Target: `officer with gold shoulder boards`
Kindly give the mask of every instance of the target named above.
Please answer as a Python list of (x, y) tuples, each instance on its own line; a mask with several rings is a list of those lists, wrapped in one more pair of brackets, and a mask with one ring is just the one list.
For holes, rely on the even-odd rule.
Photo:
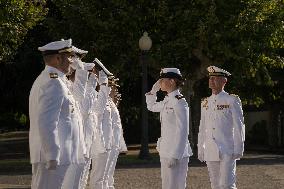
[[(186, 181), (189, 157), (193, 154), (188, 140), (189, 128), (189, 109), (188, 104), (178, 89), (183, 85), (183, 78), (178, 68), (165, 68), (161, 70), (160, 78), (153, 86), (151, 91), (146, 94), (147, 109), (151, 111), (160, 113), (161, 131), (161, 136), (158, 140), (157, 145), (157, 149), (159, 153), (161, 164), (162, 189), (186, 189)], [(156, 92), (160, 89), (168, 93), (167, 94), (163, 101), (157, 102)]]
[(38, 48), (42, 53), (46, 67), (37, 78), (34, 83), (30, 92), (29, 103), (30, 128), (29, 137), (30, 152), (32, 167), (32, 189), (59, 189), (64, 188), (63, 183), (71, 179), (67, 177), (70, 164), (77, 164), (84, 163), (85, 145), (79, 141), (83, 137), (80, 131), (82, 126), (78, 112), (79, 112), (72, 94), (67, 85), (68, 82), (65, 76), (70, 70), (70, 61), (74, 55), (72, 48), (72, 39), (64, 40), (52, 42), (44, 46)]
[(198, 159), (201, 161), (205, 161), (207, 165), (212, 189), (236, 189), (236, 160), (240, 159), (243, 155), (245, 136), (245, 128), (242, 108), (241, 101), (238, 96), (229, 94), (224, 91), (224, 88), (227, 82), (227, 77), (231, 75), (229, 72), (214, 66), (207, 67), (209, 74), (209, 87), (212, 91), (212, 95), (201, 101), (201, 117), (198, 138)]

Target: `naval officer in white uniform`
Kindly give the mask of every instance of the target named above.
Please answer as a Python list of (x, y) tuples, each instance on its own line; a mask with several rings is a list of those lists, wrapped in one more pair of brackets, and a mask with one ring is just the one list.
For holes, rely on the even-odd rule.
[(80, 111), (78, 116), (80, 117), (83, 126), (80, 131), (84, 137), (82, 137), (83, 142), (86, 146), (86, 153), (84, 154), (85, 162), (81, 164), (70, 164), (68, 174), (67, 176), (71, 179), (69, 181), (64, 183), (64, 187), (71, 189), (81, 189), (81, 185), (82, 181), (81, 180), (88, 166), (89, 160), (89, 153), (88, 153), (90, 145), (88, 141), (89, 135), (92, 135), (92, 132), (86, 132), (90, 126), (86, 124), (85, 120), (89, 120), (89, 116), (84, 112), (88, 111), (86, 106), (82, 105), (82, 101), (84, 100), (86, 96), (88, 76), (89, 72), (84, 69), (86, 63), (84, 63), (80, 60), (88, 53), (88, 51), (82, 50), (76, 47), (72, 46), (73, 51), (75, 55), (71, 60), (70, 66), (72, 71), (68, 77), (69, 81), (69, 88), (73, 96), (76, 101), (76, 105), (78, 106)]
[(80, 132), (82, 126), (80, 123), (79, 111), (72, 94), (67, 85), (68, 82), (65, 76), (70, 70), (70, 60), (74, 55), (72, 48), (72, 40), (65, 40), (52, 42), (42, 47), (37, 48), (42, 52), (46, 67), (37, 78), (34, 83), (30, 92), (29, 103), (30, 128), (29, 137), (30, 152), (32, 167), (32, 189), (59, 189), (64, 188), (63, 183), (70, 179), (66, 177), (68, 170), (70, 164), (79, 164), (84, 162), (85, 144), (81, 142), (83, 137)]
[(245, 136), (245, 128), (241, 101), (238, 96), (229, 94), (224, 91), (224, 87), (227, 81), (227, 77), (231, 75), (229, 72), (214, 66), (207, 67), (209, 74), (209, 87), (212, 91), (212, 95), (201, 101), (201, 117), (198, 138), (198, 160), (206, 162), (208, 168), (210, 179), (212, 189), (236, 189), (236, 175), (236, 161), (243, 156)]
[[(189, 128), (189, 109), (188, 104), (178, 89), (183, 85), (183, 78), (178, 68), (163, 68), (160, 74), (160, 78), (153, 86), (151, 91), (146, 94), (147, 107), (151, 112), (160, 112), (161, 130), (161, 136), (158, 140), (157, 145), (157, 149), (160, 155), (162, 184), (162, 189), (185, 189), (189, 158), (192, 154), (191, 148), (188, 140)], [(167, 92), (167, 95), (163, 101), (157, 102), (156, 92), (160, 89)]]
[(105, 177), (107, 189), (114, 189), (114, 176), (115, 168), (120, 151), (124, 150), (126, 149), (121, 149), (125, 146), (121, 146), (121, 142), (123, 137), (123, 131), (122, 127), (121, 120), (118, 108), (119, 101), (121, 100), (121, 96), (118, 92), (117, 86), (118, 88), (119, 86), (116, 82), (120, 79), (116, 78), (112, 78), (109, 83), (111, 87), (110, 98), (111, 96), (110, 104), (111, 110), (112, 130), (112, 138), (111, 149), (110, 154), (109, 154), (106, 168)]
[(110, 152), (111, 146), (111, 138), (112, 134), (111, 129), (111, 111), (109, 101), (110, 88), (108, 85), (108, 78), (112, 75), (97, 58), (96, 60), (95, 58), (96, 66), (94, 70), (99, 76), (98, 80), (97, 95), (94, 100), (94, 105), (92, 108), (92, 112), (96, 119), (94, 138), (91, 149), (92, 169), (90, 175), (90, 189), (106, 189), (106, 181), (105, 177), (107, 160)]

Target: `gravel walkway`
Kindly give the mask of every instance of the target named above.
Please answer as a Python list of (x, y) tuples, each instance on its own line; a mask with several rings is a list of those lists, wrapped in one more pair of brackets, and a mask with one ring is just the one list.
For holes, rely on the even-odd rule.
[[(239, 189), (284, 189), (284, 155), (263, 154), (259, 155), (255, 154), (250, 154), (245, 156), (242, 160), (238, 162), (237, 171), (238, 180), (237, 183)], [(159, 164), (148, 168), (131, 166), (133, 167), (117, 168), (115, 175), (115, 183), (116, 189), (161, 189), (160, 172)], [(188, 185), (187, 189), (210, 189), (210, 185), (207, 170), (205, 164), (201, 164), (196, 161), (192, 161), (188, 172), (189, 176), (187, 180)], [(19, 175), (16, 174), (12, 175), (0, 175), (0, 188), (12, 189), (23, 188), (29, 188), (29, 185), (31, 177), (30, 175)]]

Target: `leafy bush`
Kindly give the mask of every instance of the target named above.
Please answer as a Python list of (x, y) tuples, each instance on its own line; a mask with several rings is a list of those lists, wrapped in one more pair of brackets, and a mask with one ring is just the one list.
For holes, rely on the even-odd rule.
[(27, 129), (28, 118), (27, 117), (25, 114), (19, 112), (13, 113), (15, 112), (8, 112), (0, 114), (0, 133), (10, 131), (20, 130), (24, 130)]

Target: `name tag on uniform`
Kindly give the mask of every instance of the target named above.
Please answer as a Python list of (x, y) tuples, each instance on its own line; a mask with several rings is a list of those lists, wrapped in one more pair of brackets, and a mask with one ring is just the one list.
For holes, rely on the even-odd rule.
[(217, 110), (222, 110), (230, 107), (228, 106), (230, 105), (217, 105)]

